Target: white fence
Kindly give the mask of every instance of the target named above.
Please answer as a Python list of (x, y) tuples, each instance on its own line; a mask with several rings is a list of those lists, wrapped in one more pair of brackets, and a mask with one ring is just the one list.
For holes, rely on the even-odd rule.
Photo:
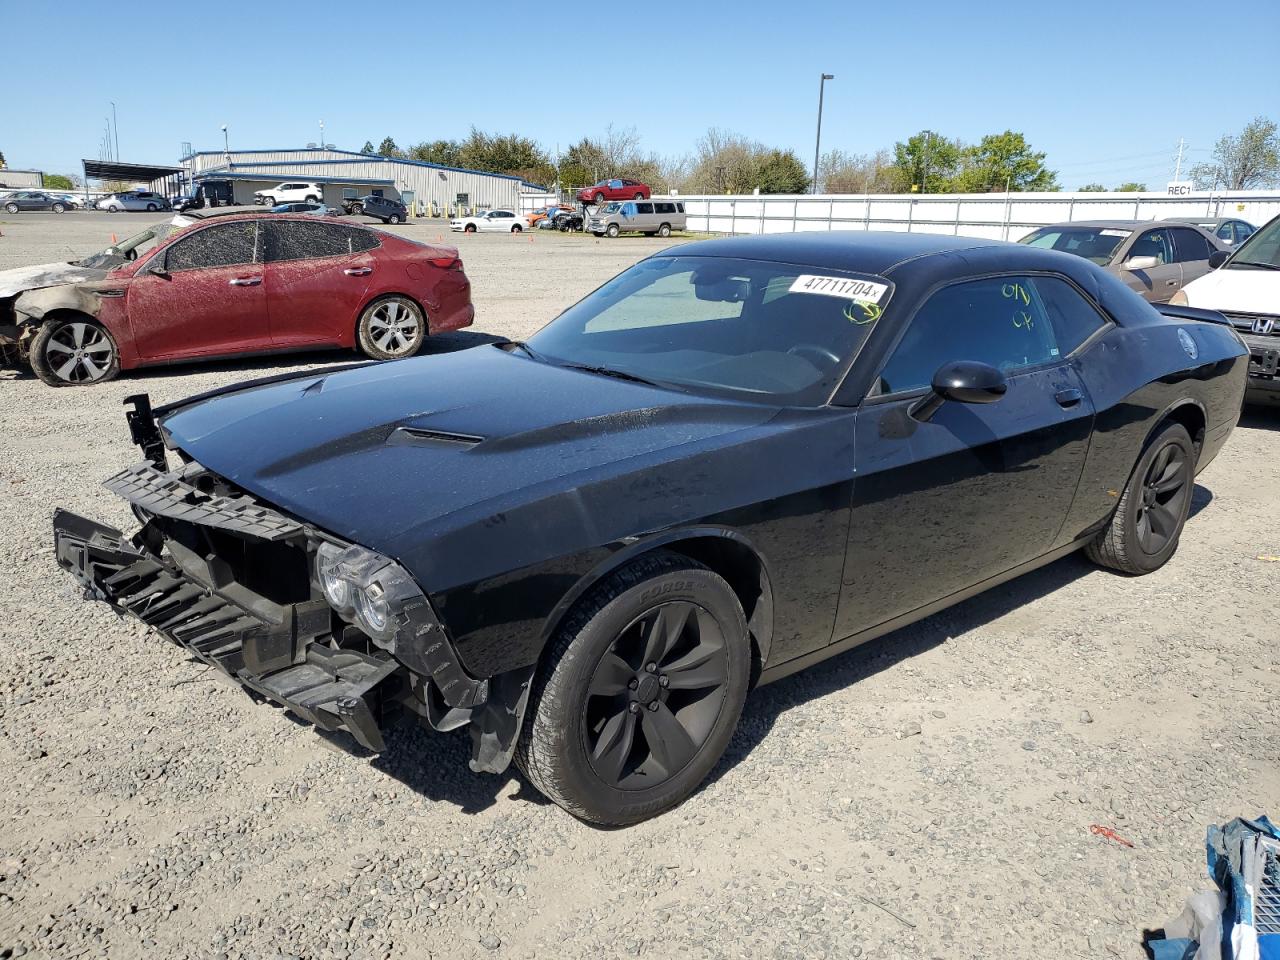
[(929, 233), (1016, 240), (1035, 227), (1058, 222), (1100, 219), (1127, 219), (1150, 220), (1172, 217), (1239, 217), (1258, 227), (1280, 213), (1280, 191), (1244, 191), (1233, 193), (1200, 192), (1176, 198), (1156, 193), (1037, 193), (927, 195), (793, 195), (683, 196), (690, 231), (735, 234), (781, 233), (840, 230), (876, 230)]

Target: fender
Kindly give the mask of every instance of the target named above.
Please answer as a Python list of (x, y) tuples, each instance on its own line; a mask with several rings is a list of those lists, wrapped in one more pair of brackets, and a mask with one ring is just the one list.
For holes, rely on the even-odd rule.
[(77, 284), (32, 289), (19, 295), (14, 302), (14, 310), (20, 322), (39, 324), (47, 314), (59, 310), (68, 310), (87, 315), (96, 319), (101, 311), (102, 304), (100, 292)]
[(639, 556), (657, 549), (695, 540), (720, 539), (733, 542), (749, 550), (760, 566), (760, 598), (747, 623), (762, 665), (768, 662), (773, 636), (773, 595), (770, 562), (751, 540), (733, 529), (711, 525), (673, 528), (640, 538), (628, 538), (603, 561), (586, 573), (556, 604), (543, 626), (539, 641), (540, 649), (545, 649), (568, 611), (589, 589), (613, 572)]

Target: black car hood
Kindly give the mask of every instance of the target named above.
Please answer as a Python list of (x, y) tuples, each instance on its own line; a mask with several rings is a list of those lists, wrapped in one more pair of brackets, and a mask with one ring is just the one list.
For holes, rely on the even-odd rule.
[(778, 408), (690, 395), (540, 362), (491, 345), (453, 353), (312, 375), (241, 390), (181, 407), (161, 420), (173, 446), (253, 494), (336, 535), (397, 558), (427, 539), (462, 525), (499, 518), (504, 510), (564, 492), (614, 470), (650, 467), (774, 419)]

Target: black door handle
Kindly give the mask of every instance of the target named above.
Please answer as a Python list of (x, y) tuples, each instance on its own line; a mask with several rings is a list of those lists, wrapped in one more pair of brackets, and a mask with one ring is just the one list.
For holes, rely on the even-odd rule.
[(1075, 388), (1069, 388), (1058, 391), (1055, 395), (1055, 399), (1059, 405), (1065, 408), (1074, 406), (1080, 403), (1082, 399), (1082, 394), (1080, 390)]

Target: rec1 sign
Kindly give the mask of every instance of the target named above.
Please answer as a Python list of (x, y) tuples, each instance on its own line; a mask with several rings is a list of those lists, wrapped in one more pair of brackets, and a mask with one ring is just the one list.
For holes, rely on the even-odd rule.
[(1187, 181), (1175, 181), (1167, 183), (1167, 194), (1170, 196), (1186, 196), (1191, 194), (1194, 190), (1194, 186), (1193, 182)]

